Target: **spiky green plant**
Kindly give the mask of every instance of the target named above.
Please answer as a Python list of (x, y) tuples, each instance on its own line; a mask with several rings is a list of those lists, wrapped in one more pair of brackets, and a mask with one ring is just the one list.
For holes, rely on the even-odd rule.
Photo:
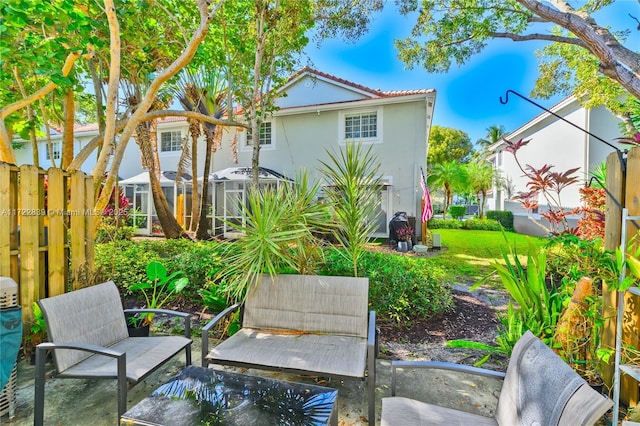
[(338, 152), (328, 150), (329, 162), (321, 161), (322, 166), (321, 171), (330, 185), (325, 189), (332, 208), (335, 226), (333, 233), (336, 239), (345, 249), (344, 253), (353, 265), (354, 276), (358, 276), (357, 263), (364, 252), (376, 227), (377, 210), (381, 181), (378, 172), (380, 168), (380, 164), (370, 147), (365, 151), (361, 143), (347, 142), (346, 146)]
[(329, 222), (329, 214), (326, 206), (315, 202), (320, 183), (310, 186), (306, 174), (302, 172), (293, 186), (283, 184), (278, 187), (252, 187), (247, 196), (248, 206), (241, 206), (246, 225), (242, 226), (229, 223), (244, 235), (227, 251), (228, 266), (218, 276), (232, 298), (238, 300), (243, 298), (251, 287), (257, 285), (263, 273), (273, 277), (278, 273), (286, 271), (294, 271), (298, 273), (309, 273), (315, 270), (314, 264), (321, 254), (319, 241), (315, 234), (327, 229)]

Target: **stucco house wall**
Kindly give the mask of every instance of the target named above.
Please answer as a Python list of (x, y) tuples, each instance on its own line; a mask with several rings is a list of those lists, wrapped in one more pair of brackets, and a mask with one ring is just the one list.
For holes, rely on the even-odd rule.
[[(519, 149), (517, 153), (518, 160), (523, 167), (529, 165), (537, 169), (545, 165), (553, 166), (552, 171), (563, 172), (577, 167), (578, 182), (564, 189), (561, 193), (561, 200), (563, 207), (570, 209), (581, 205), (579, 190), (589, 179), (593, 171), (614, 149), (550, 113), (544, 112), (507, 135), (506, 139), (515, 143), (521, 139), (530, 140), (529, 144)], [(543, 235), (546, 231), (531, 222), (523, 208), (512, 197), (519, 192), (528, 192), (527, 184), (528, 180), (519, 168), (513, 155), (505, 151), (506, 144), (502, 140), (490, 147), (493, 153), (489, 159), (509, 185), (509, 189), (493, 187), (492, 196), (487, 201), (490, 209), (514, 211), (514, 225), (517, 232), (535, 235)], [(604, 108), (586, 109), (580, 106), (574, 97), (568, 97), (554, 106), (550, 110), (561, 117), (603, 139), (616, 145), (614, 138), (621, 136), (618, 126), (619, 120)], [(539, 196), (539, 211), (547, 210), (548, 206), (544, 197)], [(544, 224), (549, 225), (539, 214), (533, 214), (534, 218)], [(570, 217), (570, 226), (574, 225), (579, 217)]]

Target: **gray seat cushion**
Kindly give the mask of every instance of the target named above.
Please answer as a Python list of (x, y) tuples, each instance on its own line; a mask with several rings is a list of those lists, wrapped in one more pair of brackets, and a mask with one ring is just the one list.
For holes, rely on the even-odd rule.
[[(172, 357), (191, 343), (191, 339), (181, 336), (154, 336), (150, 337), (127, 338), (111, 346), (110, 349), (121, 352), (125, 352), (127, 361), (126, 374), (128, 380), (136, 383), (142, 379), (150, 372), (154, 370), (168, 359)], [(99, 355), (93, 355), (79, 363), (70, 367), (58, 375), (62, 377), (93, 377), (100, 378), (117, 377), (117, 363), (115, 358)]]
[(327, 375), (364, 378), (366, 364), (367, 340), (359, 337), (317, 334), (307, 334), (292, 332), (277, 332), (244, 328), (212, 349), (207, 357), (211, 363), (228, 364), (233, 363), (254, 366), (288, 369), (304, 372), (326, 373)]
[(382, 398), (382, 409), (381, 426), (421, 426), (440, 425), (455, 426), (495, 426), (498, 424), (495, 419), (426, 403), (411, 399), (402, 397)]

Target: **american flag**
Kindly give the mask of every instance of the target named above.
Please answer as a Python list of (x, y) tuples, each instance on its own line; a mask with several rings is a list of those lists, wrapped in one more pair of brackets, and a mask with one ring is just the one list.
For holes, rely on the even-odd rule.
[(423, 204), (421, 218), (421, 222), (425, 223), (433, 217), (433, 208), (423, 169), (421, 166), (420, 170), (421, 174), (421, 179), (420, 181), (423, 192)]

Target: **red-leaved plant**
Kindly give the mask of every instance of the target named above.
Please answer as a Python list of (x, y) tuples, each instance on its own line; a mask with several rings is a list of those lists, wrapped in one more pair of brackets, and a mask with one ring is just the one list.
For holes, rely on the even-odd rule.
[[(550, 234), (557, 234), (563, 232), (577, 232), (570, 228), (566, 217), (576, 213), (575, 209), (571, 210), (562, 207), (561, 192), (569, 186), (578, 182), (579, 178), (575, 175), (579, 168), (573, 168), (563, 172), (552, 171), (554, 166), (546, 164), (539, 168), (528, 165), (522, 166), (517, 156), (519, 150), (531, 141), (522, 139), (517, 142), (512, 142), (504, 138), (507, 145), (505, 150), (513, 155), (518, 167), (529, 180), (526, 185), (529, 191), (517, 193), (513, 198), (521, 203), (527, 212), (531, 220)], [(548, 209), (539, 213), (550, 223), (549, 228), (534, 218), (532, 214), (538, 209), (539, 204), (538, 200), (541, 195), (546, 202)]]

